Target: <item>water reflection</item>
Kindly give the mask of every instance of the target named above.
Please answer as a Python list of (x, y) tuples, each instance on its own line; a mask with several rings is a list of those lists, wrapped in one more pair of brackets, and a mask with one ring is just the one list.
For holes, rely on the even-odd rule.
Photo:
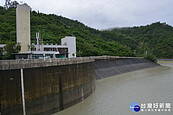
[[(155, 102), (162, 103), (169, 102), (173, 104), (173, 61), (161, 61), (160, 64), (165, 65), (170, 67), (161, 66), (163, 67), (158, 67), (147, 69), (131, 72), (99, 80), (97, 80), (96, 85), (96, 90), (94, 94), (93, 94), (88, 98), (82, 102), (78, 104), (63, 111), (59, 112), (53, 115), (116, 115), (134, 115), (135, 113), (130, 110), (129, 107), (130, 103), (134, 102), (143, 103), (157, 103)], [(173, 115), (173, 106), (171, 112), (140, 112), (137, 114), (142, 115)]]

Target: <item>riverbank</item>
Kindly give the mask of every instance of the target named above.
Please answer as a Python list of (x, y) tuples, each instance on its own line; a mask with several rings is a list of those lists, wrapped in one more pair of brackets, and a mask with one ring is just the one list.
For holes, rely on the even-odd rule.
[(157, 61), (173, 61), (173, 59), (157, 59)]

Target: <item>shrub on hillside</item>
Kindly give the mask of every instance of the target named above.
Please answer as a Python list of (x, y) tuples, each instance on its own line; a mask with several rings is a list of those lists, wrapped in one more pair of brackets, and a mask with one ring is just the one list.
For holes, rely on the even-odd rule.
[(149, 54), (145, 56), (144, 57), (144, 58), (154, 62), (157, 62), (157, 60), (156, 56), (150, 53), (151, 54)]

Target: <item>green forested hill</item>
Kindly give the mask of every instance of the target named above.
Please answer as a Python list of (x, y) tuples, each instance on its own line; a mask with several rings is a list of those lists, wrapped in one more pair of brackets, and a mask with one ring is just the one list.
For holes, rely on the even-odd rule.
[[(118, 34), (126, 37), (125, 41), (123, 38), (122, 42), (123, 44), (126, 43), (138, 54), (144, 54), (146, 51), (153, 54), (157, 57), (164, 58), (173, 58), (173, 27), (165, 23), (164, 23), (157, 22), (150, 25), (137, 27), (118, 28), (114, 28), (114, 29), (103, 31), (106, 33), (111, 34), (109, 35), (115, 34), (113, 35), (118, 35)], [(116, 40), (116, 37), (111, 38)]]
[[(88, 27), (81, 23), (80, 22), (68, 19), (61, 16), (57, 16), (53, 14), (47, 15), (48, 14), (38, 13), (32, 10), (31, 15), (31, 36), (32, 42), (36, 42), (35, 33), (40, 32), (42, 40), (43, 38), (44, 43), (55, 44), (60, 44), (60, 39), (66, 36), (70, 36), (72, 35), (76, 37), (77, 39), (77, 55), (80, 56), (90, 56), (105, 55), (109, 55), (130, 56), (134, 56), (133, 52), (128, 48), (113, 40), (105, 40), (103, 36), (100, 34), (101, 32), (95, 29)], [(3, 9), (3, 7), (0, 7), (0, 43), (5, 43), (9, 41), (16, 41), (16, 16), (15, 18), (16, 13), (15, 8), (10, 8), (7, 10)]]
[[(146, 51), (149, 53), (153, 54), (158, 57), (163, 58), (173, 58), (173, 27), (170, 26), (164, 23), (157, 22), (150, 25), (138, 27), (126, 28), (117, 28), (109, 30), (100, 31), (86, 26), (76, 20), (70, 20), (70, 19), (52, 14), (45, 14), (32, 11), (31, 14), (31, 37), (32, 43), (36, 43), (35, 33), (39, 31), (44, 42), (44, 43), (55, 44), (60, 44), (60, 39), (66, 36), (75, 36), (77, 39), (77, 56), (88, 56), (107, 55), (130, 56), (135, 56), (134, 53), (138, 56), (143, 56)], [(6, 10), (2, 7), (0, 7), (0, 44), (5, 43), (9, 41), (16, 41), (16, 13), (15, 8), (10, 8)]]

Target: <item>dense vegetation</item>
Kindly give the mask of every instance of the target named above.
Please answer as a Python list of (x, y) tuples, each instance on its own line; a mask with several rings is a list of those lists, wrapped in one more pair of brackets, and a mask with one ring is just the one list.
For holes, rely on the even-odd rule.
[(7, 42), (5, 47), (4, 48), (6, 52), (4, 55), (2, 55), (3, 53), (1, 48), (0, 53), (0, 59), (6, 60), (13, 59), (14, 59), (14, 57), (13, 53), (19, 53), (20, 49), (21, 51), (21, 46), (18, 42), (16, 45), (16, 43), (12, 41), (8, 41), (10, 42)]
[[(49, 15), (32, 11), (31, 14), (31, 39), (34, 44), (36, 41), (35, 32), (40, 32), (42, 40), (43, 38), (44, 43), (52, 44), (60, 44), (60, 39), (66, 36), (70, 36), (72, 35), (76, 37), (77, 39), (77, 55), (80, 56), (88, 56), (109, 55), (130, 56), (134, 56), (133, 52), (128, 48), (113, 40), (105, 40), (103, 36), (102, 38), (101, 32), (95, 29), (88, 27), (81, 23), (80, 22), (68, 19), (61, 16), (57, 16), (53, 14), (49, 14)], [(5, 43), (8, 41), (16, 41), (16, 13), (15, 8), (10, 8), (6, 10), (2, 7), (0, 7), (0, 21), (1, 19), (0, 28), (0, 43)]]
[[(153, 54), (157, 57), (164, 58), (173, 58), (173, 27), (165, 23), (164, 23), (157, 22), (150, 25), (145, 26), (135, 27), (129, 28), (131, 27), (125, 28), (117, 28), (110, 30), (104, 31), (111, 35), (114, 34), (122, 34), (126, 36), (127, 38), (125, 39), (129, 38), (128, 45), (139, 55), (143, 54), (147, 51), (149, 54)], [(122, 43), (126, 43), (127, 42), (123, 39)]]
[[(77, 39), (77, 56), (93, 56), (104, 55), (135, 56), (143, 56), (147, 50), (148, 55), (154, 55), (158, 57), (162, 57), (173, 58), (173, 27), (166, 24), (160, 23), (155, 23), (150, 25), (138, 27), (128, 28), (116, 28), (109, 30), (100, 31), (86, 26), (76, 20), (71, 20), (61, 16), (57, 16), (53, 14), (45, 14), (33, 11), (31, 13), (31, 37), (32, 43), (36, 43), (35, 33), (40, 32), (42, 38), (45, 43), (52, 44), (50, 43), (56, 44), (60, 44), (60, 39), (66, 36), (75, 36)], [(2, 7), (0, 7), (0, 44), (5, 43), (9, 41), (16, 41), (16, 13), (15, 8), (10, 8), (6, 10)]]

